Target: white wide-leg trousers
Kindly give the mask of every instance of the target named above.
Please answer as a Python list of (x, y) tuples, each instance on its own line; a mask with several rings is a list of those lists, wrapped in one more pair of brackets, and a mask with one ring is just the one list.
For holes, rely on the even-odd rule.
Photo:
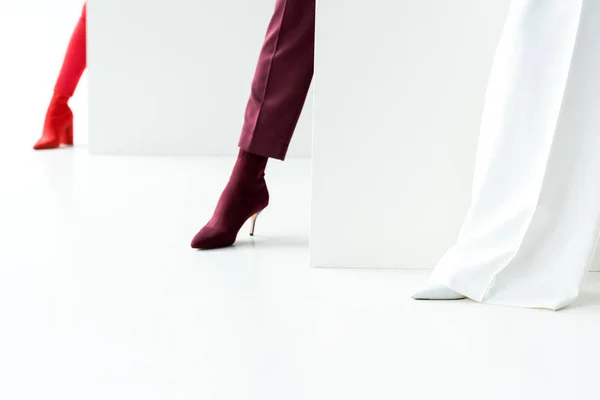
[(432, 273), (427, 287), (415, 294), (414, 298), (437, 299), (467, 297), (480, 302), (510, 306), (560, 309), (577, 297), (584, 277), (590, 265), (600, 231), (600, 0), (513, 0), (492, 69), (486, 97), (477, 156), (471, 206), (456, 243), (443, 257)]

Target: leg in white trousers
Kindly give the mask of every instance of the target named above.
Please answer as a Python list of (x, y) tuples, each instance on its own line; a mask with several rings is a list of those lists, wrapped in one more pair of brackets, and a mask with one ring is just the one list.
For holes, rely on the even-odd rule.
[(600, 0), (513, 0), (497, 52), (487, 91), (477, 156), (471, 206), (456, 243), (443, 257), (432, 273), (427, 287), (413, 296), (420, 299), (449, 299), (467, 297), (480, 302), (511, 306), (560, 309), (578, 296), (583, 279), (590, 265), (600, 230)]

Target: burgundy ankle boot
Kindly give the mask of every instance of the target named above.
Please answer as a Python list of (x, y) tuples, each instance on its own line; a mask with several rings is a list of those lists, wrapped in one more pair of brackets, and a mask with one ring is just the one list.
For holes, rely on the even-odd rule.
[(256, 215), (266, 208), (269, 202), (269, 195), (264, 175), (268, 158), (260, 156), (241, 150), (229, 181), (219, 200), (217, 207), (211, 219), (194, 237), (191, 244), (192, 248), (206, 250), (227, 247), (233, 245), (240, 229), (246, 221), (252, 218), (251, 234), (253, 234)]

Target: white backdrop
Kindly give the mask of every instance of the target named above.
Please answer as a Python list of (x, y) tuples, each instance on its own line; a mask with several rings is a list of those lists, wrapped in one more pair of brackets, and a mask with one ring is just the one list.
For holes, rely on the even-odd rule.
[(313, 150), (313, 183), (311, 229), (311, 266), (330, 266), (431, 268), (455, 239), (468, 205), (480, 116), (486, 84), (497, 42), (508, 10), (509, 0), (486, 2), (475, 0), (365, 1), (355, 0), (331, 0), (320, 2), (318, 7)]
[[(4, 146), (31, 147), (41, 135), (45, 115), (69, 39), (81, 13), (83, 0), (0, 0), (0, 137)], [(75, 114), (75, 140), (78, 145), (85, 146), (88, 142), (87, 79), (85, 74), (70, 104)]]
[[(311, 267), (375, 267), (432, 268), (455, 240), (469, 204), (475, 153), (484, 94), (497, 43), (506, 17), (510, 0), (483, 2), (476, 0), (430, 0), (391, 2), (387, 1), (329, 0), (318, 5), (313, 148), (313, 176), (311, 222)], [(600, 271), (600, 253), (597, 253), (591, 270)]]
[[(88, 4), (88, 48), (90, 72), (90, 150), (97, 154), (228, 155), (237, 153), (237, 142), (242, 124), (244, 111), (258, 55), (274, 5), (274, 0), (237, 0), (224, 2), (201, 0), (91, 0)], [(290, 156), (309, 156), (310, 152), (311, 101), (307, 101), (304, 114), (290, 149)]]

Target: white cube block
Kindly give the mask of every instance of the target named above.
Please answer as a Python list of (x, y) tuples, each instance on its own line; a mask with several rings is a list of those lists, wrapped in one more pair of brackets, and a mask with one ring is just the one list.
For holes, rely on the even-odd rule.
[[(259, 53), (273, 9), (273, 0), (194, 1), (186, 0), (157, 1), (137, 0), (91, 0), (88, 5), (88, 50), (90, 106), (90, 149), (92, 153), (113, 154), (189, 155), (232, 155), (237, 153), (237, 143), (241, 128), (251, 83)], [(290, 150), (290, 155), (306, 156), (310, 154), (311, 105), (309, 100)]]
[(318, 3), (313, 148), (313, 171), (310, 262), (313, 267), (376, 267), (431, 268), (455, 239), (469, 204), (475, 153), (482, 107), (488, 76), (510, 1), (445, 0), (389, 1), (330, 0)]

